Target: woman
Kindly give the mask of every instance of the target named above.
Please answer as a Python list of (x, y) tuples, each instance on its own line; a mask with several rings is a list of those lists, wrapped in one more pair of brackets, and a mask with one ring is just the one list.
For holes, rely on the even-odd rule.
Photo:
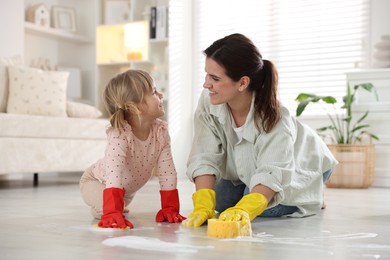
[(323, 206), (323, 182), (328, 179), (334, 166), (337, 162), (325, 144), (313, 130), (291, 117), (287, 109), (282, 107), (278, 99), (277, 86), (277, 71), (271, 62), (262, 58), (261, 54), (251, 40), (240, 34), (232, 34), (216, 41), (203, 52), (206, 56), (205, 66), (206, 74), (204, 88), (195, 115), (195, 134), (188, 162), (187, 176), (195, 183), (196, 191), (193, 195), (194, 210), (183, 223), (186, 226), (201, 226), (207, 219), (215, 217), (215, 210), (220, 212), (219, 219), (249, 221), (258, 216), (292, 216), (301, 217), (316, 214)]

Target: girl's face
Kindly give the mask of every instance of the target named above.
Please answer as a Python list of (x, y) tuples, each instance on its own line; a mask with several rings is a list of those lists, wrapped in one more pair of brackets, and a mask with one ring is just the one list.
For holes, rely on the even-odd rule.
[(148, 117), (153, 120), (162, 116), (166, 113), (165, 112), (163, 105), (163, 97), (162, 93), (158, 92), (154, 86), (153, 90), (147, 93), (145, 93), (142, 103), (141, 103), (139, 108), (142, 113), (142, 118)]
[(240, 84), (239, 82), (235, 82), (225, 74), (225, 69), (212, 59), (210, 58), (206, 58), (205, 67), (206, 74), (205, 79), (205, 83), (204, 81), (203, 87), (209, 90), (210, 102), (214, 105), (226, 103), (234, 101), (238, 97)]

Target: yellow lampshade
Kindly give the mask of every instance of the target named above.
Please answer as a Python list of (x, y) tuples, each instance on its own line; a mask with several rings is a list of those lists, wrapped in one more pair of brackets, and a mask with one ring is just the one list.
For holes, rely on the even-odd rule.
[(136, 22), (130, 23), (125, 25), (124, 32), (124, 43), (125, 49), (127, 53), (127, 60), (142, 60), (147, 59), (148, 43), (148, 37), (149, 39), (147, 23), (142, 22)]
[(149, 26), (148, 21), (141, 21), (137, 22), (132, 22), (124, 24), (98, 26), (96, 33), (96, 60), (98, 64), (103, 64), (118, 63), (130, 61), (147, 61), (149, 58), (148, 54), (149, 52)]

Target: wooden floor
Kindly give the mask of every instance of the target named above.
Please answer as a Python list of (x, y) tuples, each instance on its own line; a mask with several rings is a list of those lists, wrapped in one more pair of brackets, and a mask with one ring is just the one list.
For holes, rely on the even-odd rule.
[[(155, 223), (154, 218), (160, 205), (158, 181), (154, 178), (137, 194), (130, 208), (129, 220), (135, 225), (135, 229), (122, 231), (106, 229), (99, 229), (92, 226), (98, 222), (92, 219), (80, 196), (78, 186), (79, 174), (55, 175), (40, 175), (39, 187), (33, 187), (32, 176), (28, 175), (20, 180), (0, 181), (0, 259), (54, 259), (58, 260), (65, 259), (108, 259), (112, 260), (129, 259), (170, 259), (225, 259), (300, 259), (390, 259), (390, 189), (371, 188), (367, 189), (326, 189), (327, 208), (315, 216), (299, 219), (257, 218), (252, 224), (253, 236), (248, 238), (239, 238), (228, 240), (209, 238), (206, 234), (206, 225), (199, 228), (186, 228), (179, 224)], [(195, 188), (188, 180), (183, 178), (178, 182), (183, 216), (187, 216), (192, 210), (191, 195)]]

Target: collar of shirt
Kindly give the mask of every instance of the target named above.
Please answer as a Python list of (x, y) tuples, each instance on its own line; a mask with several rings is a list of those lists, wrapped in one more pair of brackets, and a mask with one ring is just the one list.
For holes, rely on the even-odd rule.
[[(216, 117), (221, 124), (224, 125), (224, 130), (231, 129), (231, 131), (226, 131), (229, 139), (232, 140), (230, 135), (233, 135), (232, 123), (230, 117), (230, 111), (227, 104), (214, 105), (210, 104), (210, 114)], [(260, 133), (256, 127), (254, 121), (254, 102), (255, 98), (253, 94), (252, 96), (251, 107), (246, 119), (246, 121), (243, 127), (243, 139), (247, 140), (248, 142), (255, 143), (256, 138)]]

